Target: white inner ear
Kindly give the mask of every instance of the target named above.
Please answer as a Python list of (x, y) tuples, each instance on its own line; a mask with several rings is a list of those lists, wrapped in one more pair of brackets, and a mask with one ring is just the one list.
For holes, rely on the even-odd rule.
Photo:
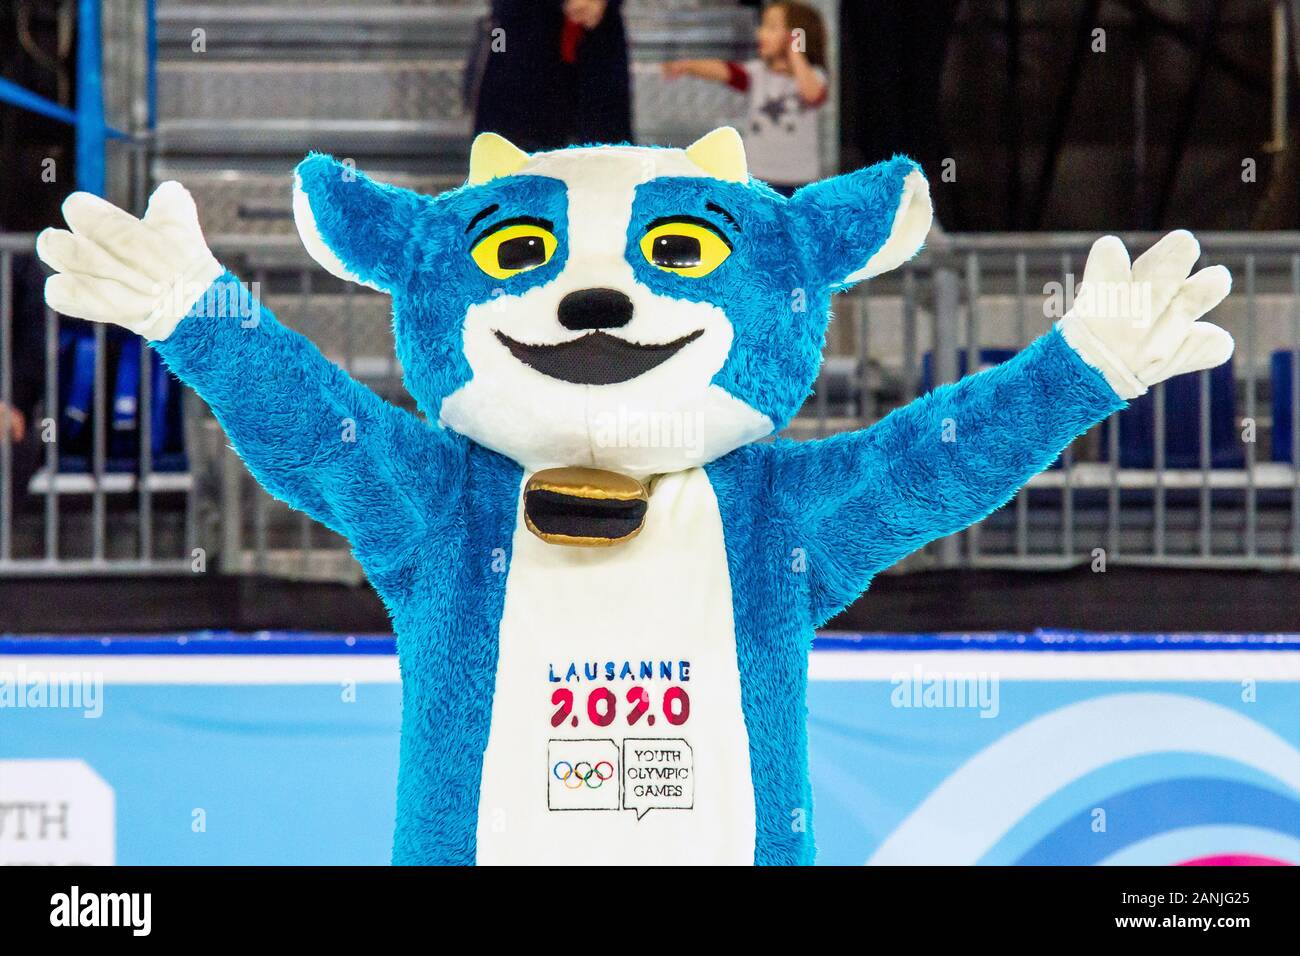
[(293, 193), (293, 209), (295, 224), (301, 240), (308, 254), (328, 272), (344, 280), (354, 282), (381, 292), (387, 291), (376, 284), (362, 279), (347, 269), (340, 259), (328, 246), (320, 234), (310, 203), (309, 198), (302, 186), (300, 175), (295, 173)]
[(932, 222), (932, 206), (927, 181), (919, 170), (913, 170), (904, 180), (902, 195), (888, 239), (860, 270), (847, 277), (846, 283), (858, 282), (894, 269), (914, 256), (923, 244)]

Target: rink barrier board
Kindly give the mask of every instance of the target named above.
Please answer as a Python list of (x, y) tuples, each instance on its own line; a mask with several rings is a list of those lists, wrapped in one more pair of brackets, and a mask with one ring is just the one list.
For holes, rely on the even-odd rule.
[[(913, 652), (944, 651), (1086, 652), (1189, 651), (1300, 651), (1300, 634), (1140, 633), (1082, 632), (1047, 629), (1030, 632), (970, 632), (921, 633), (863, 632), (821, 632), (814, 638), (812, 651)], [(0, 656), (15, 654), (121, 654), (125, 655), (194, 654), (395, 654), (396, 638), (385, 634), (325, 634), (310, 632), (264, 631), (245, 634), (228, 631), (203, 631), (186, 633), (138, 635), (0, 635)]]
[[(809, 657), (809, 742), (819, 863), (1173, 863), (1215, 860), (1300, 863), (1300, 634), (1093, 634), (1042, 630), (1024, 634), (820, 634)], [(386, 863), (391, 839), (401, 693), (393, 636), (213, 632), (161, 635), (0, 637), (0, 675), (84, 674), (108, 687), (98, 720), (69, 709), (0, 709), (0, 804), (39, 803), (73, 830), (72, 839), (14, 842), (13, 816), (0, 831), (0, 862), (235, 863)], [(930, 706), (924, 697), (937, 678), (969, 683), (971, 700)], [(206, 829), (194, 833), (190, 816), (202, 810)], [(355, 687), (354, 699), (341, 707), (341, 685)]]

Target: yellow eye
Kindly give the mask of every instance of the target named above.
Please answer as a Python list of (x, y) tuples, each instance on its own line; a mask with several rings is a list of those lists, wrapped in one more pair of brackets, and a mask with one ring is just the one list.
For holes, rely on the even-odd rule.
[(504, 226), (479, 240), (471, 251), (472, 258), (483, 272), (496, 279), (504, 279), (545, 264), (551, 259), (557, 246), (557, 239), (549, 229), (535, 223), (517, 223)]
[(688, 277), (701, 277), (714, 271), (731, 253), (731, 245), (709, 226), (687, 220), (675, 220), (657, 225), (650, 229), (641, 240), (640, 247), (646, 260), (659, 268)]

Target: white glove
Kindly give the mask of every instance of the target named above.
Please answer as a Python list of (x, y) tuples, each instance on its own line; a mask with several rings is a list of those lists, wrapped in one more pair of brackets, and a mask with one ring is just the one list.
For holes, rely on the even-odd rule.
[(1232, 275), (1220, 264), (1189, 275), (1201, 252), (1194, 235), (1181, 229), (1165, 236), (1130, 265), (1126, 248), (1117, 236), (1100, 237), (1091, 249), (1073, 308), (1057, 324), (1065, 340), (1087, 363), (1102, 372), (1111, 388), (1126, 401), (1144, 394), (1151, 385), (1183, 373), (1204, 370), (1224, 363), (1231, 357), (1235, 342), (1223, 328), (1198, 320), (1229, 295)]
[(75, 192), (66, 199), (61, 209), (71, 231), (49, 228), (38, 234), (36, 250), (40, 258), (57, 272), (46, 280), (45, 297), (48, 306), (63, 315), (120, 325), (152, 341), (166, 339), (224, 270), (208, 249), (200, 228), (194, 201), (186, 189), (176, 181), (163, 182), (152, 195), (142, 221), (101, 198), (85, 192)]

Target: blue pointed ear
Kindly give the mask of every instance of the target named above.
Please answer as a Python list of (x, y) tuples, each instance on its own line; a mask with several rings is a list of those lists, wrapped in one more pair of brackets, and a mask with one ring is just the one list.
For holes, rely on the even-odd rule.
[(418, 193), (373, 181), (349, 163), (340, 163), (327, 155), (312, 153), (296, 167), (293, 203), (295, 223), (303, 243), (310, 255), (331, 274), (389, 293), (408, 282), (411, 257), (408, 251), (421, 210), (431, 201)]
[(842, 288), (890, 270), (911, 258), (919, 251), (931, 226), (932, 210), (928, 185), (918, 165), (907, 157), (898, 156), (865, 169), (814, 183), (798, 190), (789, 201), (796, 229), (817, 278), (830, 288)]

